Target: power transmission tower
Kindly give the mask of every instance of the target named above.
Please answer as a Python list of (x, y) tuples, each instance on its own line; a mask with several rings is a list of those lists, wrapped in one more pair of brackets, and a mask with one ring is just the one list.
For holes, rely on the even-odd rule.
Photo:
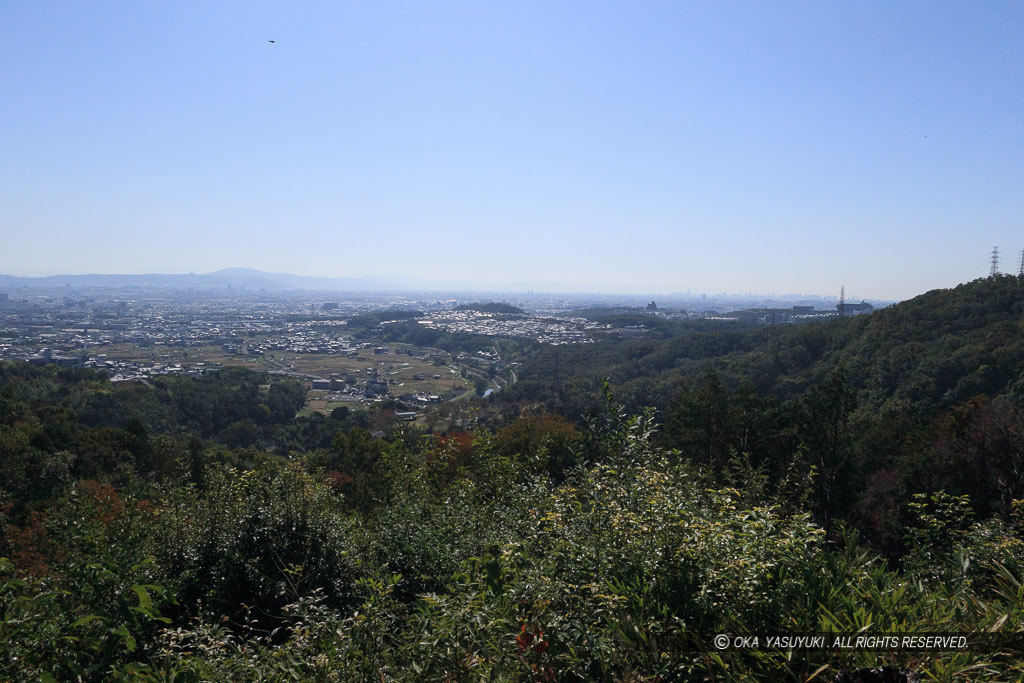
[(845, 308), (845, 285), (841, 285), (841, 291), (840, 298), (838, 308), (840, 317), (845, 316), (846, 309)]
[(1021, 258), (1021, 262), (1019, 274), (1020, 277), (1024, 277), (1024, 250), (1022, 250)]
[(999, 273), (999, 262), (998, 247), (993, 247), (991, 262), (991, 277), (996, 277)]

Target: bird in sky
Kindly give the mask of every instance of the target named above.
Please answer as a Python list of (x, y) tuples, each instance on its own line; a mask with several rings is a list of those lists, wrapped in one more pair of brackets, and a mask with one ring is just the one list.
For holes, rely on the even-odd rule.
[(270, 43), (274, 43), (277, 41), (273, 40), (269, 40), (268, 42)]

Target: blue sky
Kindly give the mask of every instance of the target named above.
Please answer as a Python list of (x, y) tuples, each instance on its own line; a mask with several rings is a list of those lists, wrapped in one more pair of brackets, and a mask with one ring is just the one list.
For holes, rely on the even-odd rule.
[(504, 289), (658, 293), (691, 291), (836, 294), (843, 283), (854, 297), (901, 298), (986, 275), (992, 246), (1001, 247), (1003, 271), (1018, 272), (1024, 239), (1024, 2), (360, 2), (33, 2), (0, 3), (0, 272), (9, 274), (207, 272), (231, 266), (332, 277), (390, 273)]

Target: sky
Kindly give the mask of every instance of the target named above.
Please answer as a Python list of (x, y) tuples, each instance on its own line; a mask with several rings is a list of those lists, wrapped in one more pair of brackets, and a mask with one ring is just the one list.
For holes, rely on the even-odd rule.
[(743, 2), (715, 1), (319, 2), (61, 2), (6, 0), (0, 9), (0, 273), (29, 276), (65, 273), (203, 273), (233, 266), (317, 276), (358, 277), (385, 273), (499, 289), (621, 293), (721, 292), (798, 293), (900, 299), (988, 275), (992, 247), (1000, 247), (1002, 272), (1019, 272), (1024, 240), (1024, 2)]

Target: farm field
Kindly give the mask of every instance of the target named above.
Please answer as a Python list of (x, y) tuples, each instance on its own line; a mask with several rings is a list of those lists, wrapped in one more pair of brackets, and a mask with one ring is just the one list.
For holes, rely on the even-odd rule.
[(469, 383), (461, 377), (459, 369), (455, 367), (451, 355), (431, 349), (431, 361), (420, 360), (426, 351), (405, 345), (402, 350), (417, 353), (420, 357), (394, 353), (395, 348), (388, 354), (375, 355), (372, 349), (359, 349), (355, 355), (347, 356), (340, 354), (301, 354), (274, 352), (267, 356), (268, 360), (280, 366), (282, 370), (326, 378), (334, 374), (349, 375), (364, 379), (376, 370), (379, 377), (397, 383), (392, 385), (392, 394), (411, 393), (424, 393), (439, 394), (470, 387)]
[[(333, 375), (349, 376), (364, 381), (376, 370), (378, 378), (389, 380), (392, 394), (419, 393), (450, 395), (453, 391), (464, 392), (472, 390), (472, 383), (462, 378), (461, 368), (448, 353), (437, 349), (424, 349), (408, 345), (392, 345), (388, 354), (375, 354), (373, 348), (358, 349), (352, 354), (303, 353), (273, 351), (261, 356), (246, 356), (223, 351), (219, 346), (177, 347), (145, 347), (132, 344), (119, 344), (92, 348), (92, 355), (106, 354), (108, 360), (180, 364), (187, 369), (201, 362), (208, 365), (236, 366), (273, 371), (281, 371), (311, 377), (329, 378)], [(326, 401), (327, 392), (309, 392), (308, 408), (327, 412), (341, 405), (354, 405), (352, 401)]]

